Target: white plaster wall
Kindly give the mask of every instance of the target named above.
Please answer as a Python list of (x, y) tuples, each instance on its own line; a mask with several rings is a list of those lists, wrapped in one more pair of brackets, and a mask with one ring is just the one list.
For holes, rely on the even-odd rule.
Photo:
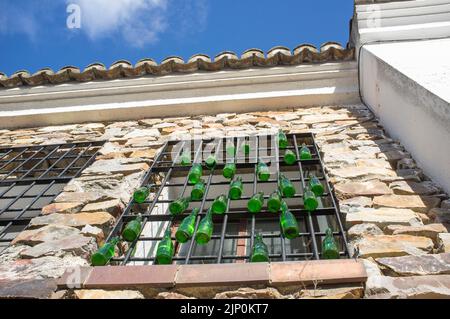
[(213, 114), (228, 112), (247, 112), (306, 106), (350, 104), (359, 103), (357, 76), (357, 65), (355, 61), (263, 68), (177, 75), (158, 77), (148, 77), (110, 81), (98, 81), (86, 83), (73, 83), (56, 86), (24, 87), (4, 90), (0, 90), (0, 128), (30, 127), (98, 121), (128, 120), (137, 118)]
[(448, 193), (450, 189), (450, 62), (448, 58), (450, 54), (450, 39), (374, 44), (369, 44), (362, 47), (360, 66), (361, 81), (360, 86), (363, 102), (373, 110), (389, 133), (395, 138), (399, 139), (428, 175), (441, 185)]

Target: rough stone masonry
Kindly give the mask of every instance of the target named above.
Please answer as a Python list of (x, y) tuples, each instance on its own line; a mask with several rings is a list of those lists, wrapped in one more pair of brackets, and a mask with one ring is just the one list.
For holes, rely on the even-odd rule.
[[(88, 265), (89, 256), (103, 242), (115, 220), (130, 199), (132, 191), (140, 184), (145, 172), (165, 141), (169, 139), (180, 139), (193, 134), (211, 137), (248, 135), (279, 128), (291, 133), (313, 132), (320, 147), (327, 172), (340, 200), (340, 208), (345, 214), (351, 248), (359, 258), (363, 258), (369, 277), (364, 287), (357, 286), (308, 289), (299, 286), (297, 291), (283, 292), (270, 287), (247, 287), (229, 291), (213, 292), (212, 297), (221, 298), (450, 298), (450, 199), (438, 186), (428, 179), (400, 143), (390, 138), (367, 108), (362, 105), (299, 108), (276, 112), (259, 112), (160, 119), (144, 119), (136, 121), (78, 124), (50, 127), (9, 130), (0, 130), (0, 146), (39, 145), (81, 141), (107, 140), (95, 161), (81, 176), (72, 180), (54, 202), (43, 209), (41, 216), (34, 218), (29, 225), (0, 256), (0, 297), (59, 298), (145, 298), (140, 291), (120, 290), (112, 291), (92, 290), (56, 291), (56, 280), (68, 267)], [(194, 290), (184, 294), (174, 291), (160, 292), (156, 298), (198, 298)]]

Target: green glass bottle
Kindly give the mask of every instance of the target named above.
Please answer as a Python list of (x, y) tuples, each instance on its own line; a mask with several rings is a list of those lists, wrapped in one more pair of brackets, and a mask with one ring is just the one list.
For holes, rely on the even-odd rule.
[(164, 265), (171, 264), (172, 262), (174, 251), (174, 246), (171, 237), (171, 231), (170, 227), (168, 227), (165, 233), (163, 238), (158, 244), (156, 255), (156, 263), (159, 265)]
[(297, 221), (295, 217), (289, 210), (287, 204), (283, 201), (281, 209), (282, 211), (280, 218), (280, 226), (283, 234), (285, 238), (289, 239), (293, 239), (299, 236), (299, 226)]
[(229, 191), (229, 198), (233, 200), (237, 200), (241, 198), (243, 191), (243, 186), (242, 177), (239, 176), (231, 183)]
[(145, 201), (149, 196), (150, 192), (150, 188), (146, 186), (142, 187), (141, 187), (135, 190), (133, 194), (133, 199), (136, 203), (140, 204), (145, 202)]
[(188, 175), (188, 180), (190, 184), (195, 184), (199, 182), (200, 181), (203, 174), (202, 164), (196, 163), (191, 168)]
[(205, 187), (205, 182), (204, 180), (200, 180), (199, 182), (194, 185), (191, 191), (191, 199), (195, 201), (202, 200), (205, 192), (206, 185)]
[(284, 162), (289, 165), (293, 165), (296, 161), (297, 159), (296, 155), (293, 151), (289, 150), (286, 150), (284, 156)]
[(317, 177), (317, 176), (311, 173), (309, 176), (309, 183), (308, 183), (310, 188), (317, 197), (319, 197), (323, 195), (324, 191), (324, 187), (320, 181)]
[(103, 266), (107, 264), (114, 256), (115, 252), (115, 248), (117, 244), (118, 244), (120, 240), (119, 237), (115, 237), (108, 242), (106, 243), (91, 256), (91, 264), (94, 266)]
[(269, 255), (267, 246), (263, 241), (262, 235), (258, 234), (255, 239), (252, 251), (252, 253), (250, 261), (253, 262), (269, 262)]
[(206, 215), (200, 222), (196, 233), (195, 238), (196, 243), (200, 245), (204, 245), (208, 243), (211, 239), (213, 232), (214, 225), (213, 224), (212, 215), (212, 211), (213, 210), (209, 209)]
[(176, 234), (175, 233), (176, 240), (180, 243), (185, 243), (192, 238), (195, 228), (196, 217), (197, 217), (199, 210), (199, 208), (194, 208), (189, 216), (185, 217), (178, 228)]
[(312, 158), (311, 152), (310, 151), (308, 147), (303, 143), (301, 148), (300, 151), (300, 159), (303, 160), (308, 160)]
[(211, 209), (213, 214), (224, 214), (227, 208), (227, 198), (225, 195), (221, 195), (217, 197), (212, 204)]
[(279, 130), (278, 135), (278, 145), (280, 149), (285, 149), (288, 145), (288, 140), (286, 134), (281, 130)]
[(329, 227), (326, 231), (326, 235), (322, 242), (322, 257), (325, 259), (338, 259), (340, 258), (339, 249), (337, 244), (333, 236), (333, 231)]
[(247, 207), (249, 212), (253, 213), (257, 213), (260, 212), (264, 204), (264, 194), (263, 192), (259, 192), (255, 194), (254, 194), (248, 202)]
[(250, 149), (251, 149), (249, 144), (246, 142), (244, 142), (241, 146), (242, 151), (245, 155), (249, 155), (250, 153)]
[(277, 190), (270, 195), (268, 200), (267, 207), (269, 212), (276, 213), (280, 211), (282, 200), (280, 192)]
[(229, 179), (233, 178), (236, 172), (236, 167), (235, 163), (228, 163), (224, 166), (223, 171), (223, 176), (228, 179)]
[(205, 161), (205, 164), (207, 168), (211, 169), (215, 168), (215, 167), (217, 163), (216, 157), (213, 155), (209, 155)]
[(169, 206), (169, 210), (172, 215), (178, 215), (182, 213), (188, 208), (190, 200), (190, 197), (185, 197), (183, 198), (179, 198), (172, 202)]
[(292, 183), (287, 177), (282, 174), (280, 174), (279, 179), (279, 185), (281, 192), (284, 197), (290, 198), (294, 197), (296, 192), (295, 188)]
[(310, 212), (316, 210), (318, 206), (318, 201), (315, 194), (313, 193), (309, 187), (306, 187), (304, 191), (303, 198), (304, 204), (304, 208)]
[(180, 158), (180, 164), (183, 166), (187, 166), (191, 164), (191, 152), (189, 151), (185, 151), (187, 152), (183, 152)]
[(140, 213), (135, 219), (127, 223), (122, 232), (122, 238), (128, 242), (134, 242), (138, 237), (141, 231), (142, 225), (142, 217)]
[(257, 175), (259, 180), (262, 181), (268, 181), (270, 177), (270, 172), (269, 168), (264, 162), (260, 161), (259, 161), (257, 165)]
[(236, 154), (236, 148), (233, 141), (227, 141), (226, 146), (226, 154), (231, 157), (234, 157)]

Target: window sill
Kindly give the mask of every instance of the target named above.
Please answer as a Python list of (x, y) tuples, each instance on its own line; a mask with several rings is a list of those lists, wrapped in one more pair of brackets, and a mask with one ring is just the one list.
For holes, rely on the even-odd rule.
[(71, 289), (75, 288), (94, 289), (157, 288), (162, 289), (196, 287), (239, 286), (248, 286), (257, 285), (279, 287), (296, 285), (309, 286), (319, 283), (323, 285), (329, 285), (353, 283), (362, 283), (366, 281), (367, 275), (363, 262), (352, 259), (348, 260), (330, 260), (262, 263), (190, 265), (113, 266), (97, 267), (82, 267), (80, 271), (68, 270), (58, 281), (58, 289)]

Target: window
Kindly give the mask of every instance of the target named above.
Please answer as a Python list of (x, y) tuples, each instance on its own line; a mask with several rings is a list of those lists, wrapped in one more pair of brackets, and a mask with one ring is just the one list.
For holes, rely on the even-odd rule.
[[(287, 136), (289, 143), (288, 149), (279, 149), (274, 135), (247, 136), (208, 140), (168, 141), (155, 160), (145, 178), (144, 185), (152, 185), (152, 194), (146, 202), (139, 204), (131, 201), (116, 224), (108, 239), (119, 236), (124, 226), (140, 213), (143, 219), (142, 231), (138, 239), (128, 245), (118, 258), (113, 258), (112, 264), (132, 265), (153, 264), (158, 243), (168, 227), (171, 227), (172, 237), (175, 246), (174, 251), (173, 263), (184, 264), (213, 263), (231, 263), (248, 262), (256, 234), (261, 233), (264, 241), (268, 247), (271, 261), (287, 261), (321, 259), (321, 245), (326, 229), (330, 227), (339, 246), (341, 258), (347, 258), (348, 254), (345, 234), (336, 198), (324, 173), (319, 152), (312, 134), (291, 134)], [(213, 215), (214, 231), (210, 243), (199, 246), (193, 239), (181, 245), (175, 241), (174, 234), (181, 221), (196, 207), (201, 210), (196, 220), (196, 228), (216, 197), (222, 194), (227, 195), (231, 180), (223, 177), (222, 172), (225, 163), (230, 160), (235, 162), (237, 167), (236, 176), (242, 176), (244, 189), (240, 200), (228, 200), (228, 207), (224, 215)], [(293, 198), (284, 198), (290, 210), (296, 217), (300, 229), (299, 236), (292, 240), (285, 239), (280, 230), (280, 213), (271, 213), (266, 210), (267, 199), (272, 192), (278, 188), (278, 177), (281, 172), (295, 185), (296, 193)], [(203, 163), (203, 178), (206, 183), (205, 195), (201, 201), (191, 201), (188, 209), (182, 215), (172, 216), (168, 211), (169, 204), (176, 198), (190, 196), (192, 186), (188, 182), (187, 175), (193, 163)], [(320, 197), (318, 209), (310, 213), (303, 207), (303, 189), (311, 172), (317, 176), (324, 188), (324, 194)], [(299, 159), (299, 151), (304, 143), (312, 155), (312, 159), (299, 161), (289, 166), (284, 161), (284, 153), (291, 149)], [(247, 202), (254, 193), (264, 191), (265, 204), (259, 213), (252, 214), (247, 211)], [(269, 180), (262, 182), (257, 178), (256, 169), (259, 160), (268, 164), (272, 175)], [(207, 169), (204, 162), (210, 154), (216, 154), (217, 166), (213, 169)], [(180, 158), (187, 151), (192, 156), (191, 164), (186, 166), (181, 165)], [(236, 156), (227, 156), (225, 145), (229, 145), (230, 141), (236, 146)], [(250, 145), (250, 152), (245, 154), (243, 145)]]
[(18, 234), (27, 227), (31, 219), (39, 215), (43, 207), (51, 203), (69, 181), (80, 174), (94, 159), (103, 142), (85, 142), (79, 143), (20, 147), (0, 149), (0, 254)]

